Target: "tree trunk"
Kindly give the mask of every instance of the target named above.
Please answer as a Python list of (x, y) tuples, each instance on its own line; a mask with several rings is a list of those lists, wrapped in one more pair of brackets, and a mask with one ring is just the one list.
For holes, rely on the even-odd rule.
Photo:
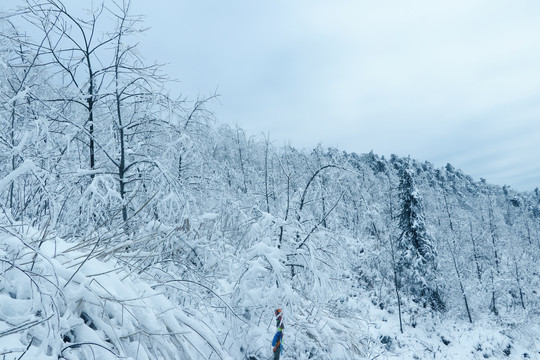
[(478, 279), (479, 279), (480, 283), (482, 283), (482, 278), (478, 255), (475, 240), (473, 233), (473, 228), (471, 219), (469, 217), (470, 230), (470, 234), (471, 240), (473, 247), (473, 257), (475, 262)]
[[(89, 86), (87, 102), (88, 112), (88, 125), (89, 127), (88, 131), (89, 141), (89, 152), (90, 170), (95, 170), (95, 154), (94, 131), (94, 107), (95, 103), (94, 94), (94, 75), (91, 64), (90, 54), (87, 51), (86, 58), (88, 70), (89, 82)], [(93, 172), (90, 177), (93, 179), (95, 175)]]
[(492, 292), (492, 296), (489, 308), (490, 308), (490, 311), (497, 316), (499, 315), (499, 313), (496, 304), (496, 297), (494, 283), (494, 279), (493, 270), (491, 270), (491, 282)]
[(265, 193), (266, 209), (267, 213), (270, 213), (269, 197), (268, 182), (268, 165), (269, 141), (270, 140), (266, 139), (265, 146), (265, 172), (264, 176), (265, 178)]
[(520, 281), (520, 277), (519, 272), (517, 261), (514, 255), (515, 272), (516, 280), (517, 283), (520, 296), (521, 306), (522, 304), (523, 309), (525, 309), (525, 307), (522, 289)]

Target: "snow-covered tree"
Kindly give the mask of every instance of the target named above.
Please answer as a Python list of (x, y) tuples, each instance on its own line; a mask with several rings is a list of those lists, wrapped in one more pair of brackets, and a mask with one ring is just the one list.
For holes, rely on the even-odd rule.
[(404, 285), (413, 296), (429, 305), (434, 309), (442, 311), (446, 308), (436, 282), (437, 256), (432, 239), (426, 228), (422, 199), (415, 182), (414, 169), (408, 160), (401, 170), (399, 188), (400, 192), (401, 210), (399, 214), (399, 226), (401, 233), (399, 240), (399, 248), (401, 255), (399, 266), (404, 278)]

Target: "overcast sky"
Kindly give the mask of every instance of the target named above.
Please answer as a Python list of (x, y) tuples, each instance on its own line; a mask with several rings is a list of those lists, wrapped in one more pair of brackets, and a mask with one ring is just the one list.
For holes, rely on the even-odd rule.
[[(167, 62), (166, 73), (180, 80), (174, 90), (192, 98), (211, 93), (217, 88), (222, 100), (213, 106), (219, 122), (239, 125), (252, 135), (268, 133), (278, 146), (289, 141), (293, 146), (310, 149), (320, 144), (358, 153), (373, 152), (387, 156), (393, 153), (431, 162), (438, 167), (450, 163), (477, 179), (482, 177), (495, 184), (507, 184), (518, 190), (531, 190), (540, 185), (540, 3), (535, 0), (497, 1), (456, 0), (448, 1), (418, 0), (401, 1), (327, 0), (133, 0), (133, 12), (143, 14), (150, 29), (141, 40), (141, 53), (149, 61)], [(65, 5), (81, 8), (99, 0), (65, 0)], [(23, 2), (19, 0), (1, 0), (0, 7), (6, 8)]]

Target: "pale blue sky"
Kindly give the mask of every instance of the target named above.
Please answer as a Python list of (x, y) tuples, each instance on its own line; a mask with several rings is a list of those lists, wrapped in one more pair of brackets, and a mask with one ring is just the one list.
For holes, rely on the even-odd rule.
[[(393, 153), (431, 162), (438, 167), (450, 163), (477, 179), (484, 177), (489, 183), (506, 184), (520, 190), (531, 190), (540, 186), (540, 16), (540, 3), (531, 0), (501, 1), (454, 0), (450, 1), (414, 0), (410, 1), (316, 0), (174, 0), (133, 0), (134, 12), (146, 15), (147, 25), (152, 27), (141, 40), (141, 54), (149, 61), (167, 62), (166, 72), (181, 81), (173, 89), (191, 97), (207, 94), (218, 88), (222, 101), (213, 106), (219, 122), (237, 124), (253, 135), (268, 133), (277, 145), (287, 142), (301, 148), (313, 148), (319, 143), (358, 153), (373, 151), (387, 156)], [(92, 1), (66, 0), (68, 7), (91, 6)], [(1, 7), (22, 4), (22, 0), (2, 0)]]

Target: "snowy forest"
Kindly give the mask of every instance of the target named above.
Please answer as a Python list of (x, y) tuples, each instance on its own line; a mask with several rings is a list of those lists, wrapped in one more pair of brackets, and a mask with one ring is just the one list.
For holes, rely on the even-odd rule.
[(275, 143), (270, 136), (253, 136), (212, 116), (217, 94), (191, 99), (169, 95), (169, 80), (159, 64), (147, 63), (137, 47), (145, 25), (141, 17), (130, 14), (129, 1), (107, 1), (81, 16), (57, 0), (26, 0), (27, 6), (0, 17), (0, 356), (4, 359), (272, 359), (272, 339), (276, 330), (274, 309), (283, 309), (283, 359), (540, 359), (540, 191), (521, 192), (468, 176), (450, 164), (441, 168), (400, 154), (384, 158), (366, 149), (362, 155), (331, 148), (300, 149)]

